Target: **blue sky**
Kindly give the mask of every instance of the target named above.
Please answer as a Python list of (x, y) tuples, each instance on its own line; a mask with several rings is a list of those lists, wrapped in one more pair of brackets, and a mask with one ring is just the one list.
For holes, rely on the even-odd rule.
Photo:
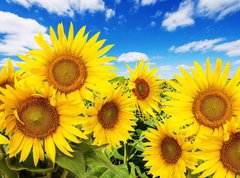
[(67, 33), (70, 22), (74, 22), (75, 32), (80, 29), (83, 25), (87, 25), (87, 30), (91, 30), (91, 34), (101, 31), (100, 39), (107, 39), (107, 44), (114, 44), (116, 45), (106, 54), (116, 56), (117, 60), (113, 63), (119, 68), (118, 74), (127, 76), (126, 63), (133, 67), (140, 58), (148, 59), (152, 66), (157, 66), (163, 78), (172, 78), (172, 73), (179, 73), (179, 65), (188, 70), (193, 64), (193, 60), (197, 60), (200, 64), (204, 65), (206, 58), (210, 57), (212, 64), (217, 57), (222, 58), (224, 62), (231, 61), (231, 75), (235, 72), (240, 65), (240, 0), (217, 0), (213, 1), (207, 0), (50, 0), (1, 0), (0, 5), (0, 67), (6, 63), (6, 57), (13, 58), (14, 62), (19, 60), (16, 54), (25, 54), (28, 49), (38, 48), (34, 40), (34, 35), (41, 31), (48, 39), (49, 29), (50, 24), (55, 30), (59, 22), (63, 22)]

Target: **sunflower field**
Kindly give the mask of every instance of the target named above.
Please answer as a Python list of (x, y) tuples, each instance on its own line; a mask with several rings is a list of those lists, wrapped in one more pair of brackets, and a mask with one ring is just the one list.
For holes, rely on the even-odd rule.
[[(50, 28), (50, 43), (40, 34), (34, 38), (41, 49), (30, 49), (26, 55), (18, 55), (22, 61), (17, 64), (21, 70), (14, 71), (12, 61), (8, 58), (8, 64), (1, 69), (0, 82), (0, 177), (15, 178), (139, 178), (155, 177), (168, 178), (191, 178), (196, 177), (235, 178), (240, 176), (240, 88), (238, 84), (240, 80), (240, 68), (231, 79), (229, 79), (230, 61), (223, 67), (221, 58), (211, 63), (210, 59), (206, 59), (206, 65), (202, 66), (196, 61), (189, 72), (181, 68), (181, 75), (175, 75), (173, 80), (163, 80), (156, 67), (151, 68), (148, 61), (141, 60), (137, 62), (135, 68), (126, 65), (130, 75), (126, 78), (117, 75), (117, 68), (110, 63), (117, 58), (106, 54), (114, 45), (104, 45), (105, 39), (99, 40), (99, 33), (93, 34), (90, 39), (85, 26), (78, 30), (75, 36), (73, 24), (71, 22), (68, 33), (64, 31), (64, 27), (61, 22), (56, 29)], [(215, 66), (213, 71), (211, 65)]]

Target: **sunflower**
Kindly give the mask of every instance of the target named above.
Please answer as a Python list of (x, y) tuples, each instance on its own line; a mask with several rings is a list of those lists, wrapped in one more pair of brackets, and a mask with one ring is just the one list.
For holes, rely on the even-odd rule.
[[(11, 61), (9, 57), (8, 59), (8, 63), (7, 66), (3, 66), (3, 67), (0, 73), (0, 88), (6, 88), (6, 84), (7, 85), (13, 86), (14, 84), (14, 69)], [(2, 106), (2, 102), (0, 99), (0, 131), (4, 129), (5, 125), (5, 120), (3, 119), (3, 115), (2, 111), (3, 111), (1, 104)], [(0, 93), (1, 95), (1, 91)]]
[(144, 62), (142, 59), (139, 64), (135, 67), (134, 71), (127, 65), (128, 69), (130, 73), (129, 85), (130, 85), (132, 90), (132, 94), (138, 106), (144, 114), (149, 114), (153, 116), (155, 116), (154, 112), (153, 112), (152, 108), (157, 111), (159, 111), (159, 107), (160, 99), (159, 95), (160, 93), (160, 83), (161, 83), (158, 79), (159, 76), (155, 76), (156, 72), (157, 72), (157, 68), (153, 68), (152, 70), (148, 70), (150, 65), (148, 61), (144, 66)]
[(169, 177), (178, 177), (185, 178), (186, 167), (193, 169), (195, 168), (196, 160), (193, 156), (193, 152), (191, 152), (191, 147), (192, 147), (190, 143), (184, 141), (183, 135), (179, 134), (174, 134), (172, 130), (169, 126), (169, 124), (163, 125), (165, 124), (157, 125), (157, 130), (153, 129), (149, 129), (150, 132), (144, 132), (145, 136), (151, 142), (145, 142), (149, 147), (146, 148), (143, 153), (144, 155), (148, 155), (143, 159), (148, 162), (144, 166), (151, 166), (149, 173), (154, 175), (154, 177), (159, 176), (164, 178)]
[(227, 63), (225, 67), (222, 72), (222, 63), (221, 59), (217, 59), (215, 68), (212, 73), (210, 62), (207, 58), (206, 65), (206, 74), (203, 69), (196, 61), (194, 62), (195, 70), (192, 67), (192, 75), (183, 69), (180, 69), (183, 76), (175, 75), (177, 82), (168, 82), (179, 92), (169, 92), (165, 94), (172, 97), (171, 101), (165, 103), (165, 105), (172, 106), (164, 109), (167, 113), (172, 115), (172, 119), (177, 123), (181, 125), (190, 125), (189, 130), (193, 134), (198, 134), (198, 136), (205, 134), (206, 135), (222, 135), (226, 124), (229, 122), (236, 122), (238, 117), (240, 116), (240, 104), (239, 86), (237, 86), (240, 76), (240, 71), (239, 69), (229, 82), (228, 80), (228, 76), (230, 68), (230, 62)]
[(120, 141), (126, 142), (127, 140), (131, 138), (129, 131), (133, 131), (135, 130), (131, 127), (137, 124), (133, 121), (135, 118), (132, 111), (134, 108), (129, 107), (133, 101), (133, 100), (123, 93), (123, 88), (121, 87), (115, 88), (113, 84), (113, 86), (109, 86), (107, 91), (101, 93), (99, 97), (95, 99), (94, 103), (94, 107), (92, 107), (87, 110), (88, 118), (83, 121), (82, 125), (85, 133), (89, 133), (93, 132), (94, 141), (92, 145), (96, 145), (100, 146), (105, 144), (109, 144), (107, 148), (111, 149), (111, 147), (115, 147), (120, 145)]
[(111, 49), (114, 45), (108, 45), (102, 48), (101, 48), (106, 40), (97, 41), (100, 34), (100, 32), (96, 33), (91, 39), (87, 40), (89, 33), (84, 35), (86, 27), (82, 27), (77, 33), (75, 38), (72, 22), (70, 26), (68, 36), (65, 35), (63, 24), (61, 22), (58, 26), (58, 38), (56, 35), (52, 27), (50, 27), (50, 31), (51, 45), (48, 44), (41, 33), (35, 37), (36, 41), (43, 50), (30, 50), (28, 55), (24, 56), (20, 55), (18, 56), (27, 63), (17, 64), (23, 69), (28, 70), (42, 81), (47, 81), (56, 90), (58, 95), (61, 94), (65, 95), (69, 97), (76, 98), (79, 94), (83, 97), (88, 90), (85, 88), (90, 88), (99, 90), (105, 87), (104, 82), (114, 77), (116, 73), (109, 71), (117, 69), (113, 66), (105, 65), (109, 62), (116, 59), (113, 57), (103, 56), (107, 51)]
[[(34, 86), (32, 80), (29, 84), (27, 81), (21, 85), (15, 84), (15, 89), (7, 85), (5, 89), (0, 89), (1, 93), (0, 98), (3, 102), (6, 125), (5, 133), (10, 137), (9, 149), (8, 153), (10, 158), (21, 152), (20, 158), (20, 162), (25, 161), (32, 149), (33, 157), (35, 167), (38, 163), (39, 159), (44, 160), (44, 150), (45, 150), (47, 156), (54, 164), (56, 153), (56, 147), (62, 152), (68, 156), (72, 156), (71, 152), (73, 151), (66, 139), (76, 143), (80, 142), (77, 137), (83, 138), (87, 138), (82, 132), (75, 127), (81, 118), (79, 115), (80, 105), (74, 104), (71, 102), (63, 101), (61, 102), (59, 98), (57, 104), (53, 98), (54, 91), (46, 84), (42, 85), (42, 83), (36, 81)], [(45, 146), (43, 151), (43, 144)]]
[(193, 172), (194, 174), (202, 172), (201, 177), (205, 177), (209, 176), (213, 174), (213, 178), (220, 178), (218, 177), (225, 178), (234, 178), (238, 175), (240, 175), (240, 151), (239, 153), (240, 147), (240, 130), (236, 129), (236, 124), (231, 123), (229, 128), (228, 127), (229, 133), (225, 135), (227, 136), (221, 137), (222, 136), (209, 137), (201, 138), (201, 142), (198, 142), (197, 147), (201, 150), (198, 152), (196, 152), (196, 157), (199, 159), (204, 160), (204, 162), (196, 168)]

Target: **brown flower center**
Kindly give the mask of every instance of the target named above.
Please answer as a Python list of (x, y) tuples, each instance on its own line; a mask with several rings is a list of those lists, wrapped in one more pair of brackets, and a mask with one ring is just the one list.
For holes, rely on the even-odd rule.
[(117, 105), (113, 102), (109, 102), (105, 104), (104, 104), (98, 114), (98, 119), (100, 123), (104, 129), (108, 129), (113, 128), (118, 121), (118, 109)]
[(221, 153), (221, 157), (220, 159), (223, 164), (224, 167), (228, 170), (229, 170), (235, 174), (240, 174), (240, 133), (236, 133), (231, 135), (229, 140), (224, 142), (220, 152)]
[(87, 69), (85, 64), (81, 58), (67, 54), (62, 54), (62, 55), (55, 57), (50, 63), (48, 69), (48, 79), (49, 83), (55, 87), (55, 88), (61, 92), (65, 93), (69, 93), (78, 89), (81, 89), (84, 84), (87, 77)]
[(217, 128), (224, 125), (226, 121), (231, 119), (232, 115), (232, 103), (230, 98), (223, 91), (216, 89), (211, 89), (206, 91), (205, 91), (198, 94), (194, 101), (193, 106), (193, 112), (197, 121), (201, 124), (207, 127), (214, 128), (212, 129)]
[(161, 153), (163, 159), (169, 164), (175, 164), (181, 156), (182, 152), (182, 150), (180, 146), (176, 140), (174, 138), (170, 137), (166, 137), (162, 140), (161, 145), (161, 151), (162, 155)]
[(136, 99), (142, 100), (146, 99), (148, 97), (150, 90), (148, 83), (143, 79), (139, 78), (137, 78), (134, 83), (135, 83), (135, 88), (132, 90), (135, 95), (138, 98)]
[(48, 135), (52, 135), (56, 130), (59, 125), (59, 115), (55, 107), (52, 106), (46, 98), (42, 98), (30, 97), (20, 104), (19, 108), (17, 110), (19, 117), (19, 119), (23, 122), (21, 122), (17, 120), (17, 126), (19, 130), (20, 130), (26, 135), (33, 138), (37, 138), (39, 139), (47, 137)]

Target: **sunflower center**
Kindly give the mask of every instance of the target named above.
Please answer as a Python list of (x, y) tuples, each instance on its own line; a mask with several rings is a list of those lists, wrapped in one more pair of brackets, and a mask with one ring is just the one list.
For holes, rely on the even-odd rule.
[(223, 145), (221, 151), (221, 160), (223, 164), (226, 169), (231, 171), (235, 174), (240, 174), (240, 133), (236, 133), (231, 135), (229, 140), (223, 143)]
[(55, 88), (61, 92), (65, 93), (69, 93), (78, 89), (81, 89), (84, 84), (87, 77), (87, 69), (85, 64), (80, 57), (78, 57), (66, 54), (61, 55), (56, 57), (50, 62), (48, 70), (48, 79), (49, 83), (55, 87)]
[(17, 110), (19, 117), (19, 118), (22, 122), (21, 124), (21, 122), (17, 120), (17, 126), (24, 134), (33, 138), (37, 138), (39, 139), (44, 138), (54, 133), (59, 125), (59, 116), (57, 111), (56, 108), (51, 105), (50, 104), (48, 100), (44, 98), (40, 98), (30, 97), (22, 103), (21, 104), (19, 108)]
[(134, 83), (135, 83), (135, 89), (134, 87), (133, 92), (137, 98), (137, 99), (142, 100), (143, 100), (148, 97), (150, 88), (149, 87), (148, 83), (143, 79), (139, 78), (137, 78)]
[(201, 124), (207, 127), (214, 128), (212, 129), (217, 128), (225, 124), (227, 120), (230, 120), (232, 116), (232, 104), (231, 100), (223, 91), (216, 89), (212, 89), (199, 93), (195, 99), (193, 105), (193, 112), (197, 121)]
[(182, 150), (178, 143), (174, 138), (170, 137), (167, 137), (163, 139), (161, 143), (161, 147), (162, 157), (167, 163), (171, 164), (175, 164), (181, 156)]
[(64, 60), (66, 61), (59, 61), (59, 62), (55, 64), (53, 71), (54, 77), (55, 80), (62, 85), (66, 85), (66, 86), (70, 85), (77, 79), (79, 75), (79, 71), (78, 67), (74, 62), (69, 60)]
[(117, 105), (113, 102), (109, 102), (105, 104), (104, 104), (98, 114), (98, 119), (100, 123), (104, 129), (108, 129), (113, 128), (118, 121), (118, 109)]

